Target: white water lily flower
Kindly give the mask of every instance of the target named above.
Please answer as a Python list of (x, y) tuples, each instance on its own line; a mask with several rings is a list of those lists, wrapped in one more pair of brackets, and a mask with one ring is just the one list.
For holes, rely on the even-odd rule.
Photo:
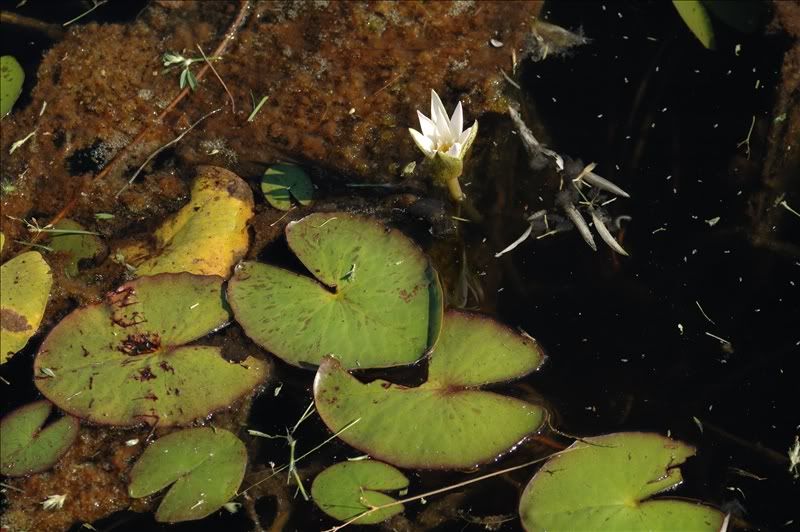
[(62, 508), (65, 502), (66, 494), (63, 495), (58, 494), (54, 495), (50, 495), (44, 500), (40, 503), (44, 510), (57, 510)]
[(463, 128), (463, 110), (461, 102), (458, 103), (452, 115), (449, 119), (442, 101), (435, 91), (431, 89), (431, 115), (430, 119), (417, 110), (421, 132), (409, 127), (409, 131), (418, 147), (424, 152), (427, 157), (433, 157), (440, 153), (448, 156), (463, 159), (477, 132), (477, 121), (470, 127), (465, 130)]
[(449, 119), (441, 99), (435, 91), (431, 89), (431, 114), (430, 118), (417, 111), (421, 132), (412, 128), (408, 129), (414, 141), (426, 156), (427, 169), (438, 184), (447, 185), (453, 199), (460, 202), (464, 197), (458, 182), (463, 170), (463, 160), (470, 148), (477, 134), (478, 124), (476, 120), (471, 127), (464, 129), (462, 102), (459, 102)]

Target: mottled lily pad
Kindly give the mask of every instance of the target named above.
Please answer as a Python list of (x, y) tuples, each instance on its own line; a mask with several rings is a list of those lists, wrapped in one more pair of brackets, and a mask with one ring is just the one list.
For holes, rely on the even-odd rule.
[(451, 469), (471, 467), (494, 459), (511, 448), (540, 427), (544, 417), (544, 408), (518, 399), (477, 389), (478, 386), (521, 377), (537, 369), (544, 358), (534, 340), (513, 331), (488, 318), (472, 314), (451, 311), (445, 314), (440, 339), (430, 357), (427, 382), (417, 387), (409, 388), (381, 380), (363, 384), (347, 373), (334, 357), (326, 357), (316, 373), (314, 393), (317, 410), (325, 423), (334, 432), (342, 431), (339, 438), (373, 457), (401, 467), (429, 469)]
[[(382, 492), (403, 490), (408, 487), (409, 481), (399, 470), (387, 464), (372, 460), (337, 463), (324, 470), (314, 479), (311, 492), (313, 500), (326, 514), (341, 521), (346, 521), (374, 507), (391, 503), (396, 500)], [(373, 512), (358, 519), (354, 523), (363, 525), (379, 523), (405, 510), (401, 503), (387, 508)]]
[(128, 490), (131, 497), (140, 498), (157, 492), (171, 485), (155, 513), (156, 521), (173, 523), (204, 518), (218, 509), (235, 495), (243, 479), (247, 462), (247, 453), (244, 444), (231, 432), (217, 428), (202, 427), (173, 432), (159, 439), (148, 447), (133, 467), (130, 474), (131, 480)]
[(522, 495), (519, 510), (523, 525), (528, 531), (591, 530), (626, 531), (719, 531), (725, 516), (718, 510), (694, 501), (665, 498), (649, 499), (654, 495), (679, 485), (683, 481), (679, 466), (696, 453), (692, 446), (652, 433), (618, 433), (589, 438), (582, 442), (576, 442), (563, 453), (547, 461), (531, 480)]
[(25, 75), (21, 66), (13, 56), (0, 56), (0, 119), (8, 114), (17, 100), (21, 93)]
[(286, 211), (292, 208), (291, 197), (304, 206), (311, 205), (313, 196), (313, 186), (309, 177), (301, 167), (290, 164), (275, 164), (267, 169), (262, 177), (261, 188), (266, 200), (276, 209)]
[(79, 420), (70, 416), (63, 417), (43, 428), (45, 422), (51, 413), (52, 405), (49, 401), (41, 400), (18, 408), (3, 418), (0, 422), (0, 471), (6, 476), (20, 476), (43, 471), (53, 466), (67, 451), (77, 436), (79, 428)]
[(34, 361), (34, 373), (39, 390), (63, 410), (96, 423), (129, 426), (144, 422), (161, 427), (188, 423), (226, 406), (249, 392), (264, 379), (266, 368), (262, 362), (250, 356), (238, 365), (222, 359), (220, 347), (186, 344), (224, 325), (230, 319), (222, 300), (222, 278), (182, 273), (144, 277), (125, 284), (107, 296), (103, 302), (75, 310), (60, 322), (45, 339)]
[(216, 275), (228, 277), (234, 264), (243, 257), (249, 246), (247, 222), (253, 214), (253, 194), (246, 182), (228, 170), (211, 166), (200, 166), (191, 193), (191, 201), (155, 231), (156, 248), (143, 255), (140, 245), (120, 250), (128, 263), (136, 267), (137, 275), (143, 276), (164, 273), (188, 272), (200, 275)]
[(83, 260), (93, 259), (100, 255), (105, 249), (103, 242), (98, 236), (87, 231), (82, 225), (66, 218), (55, 225), (54, 229), (65, 232), (52, 234), (48, 245), (53, 252), (63, 254), (66, 259), (64, 270), (68, 277), (76, 277), (79, 272), (79, 263)]
[(29, 251), (16, 256), (0, 266), (0, 363), (4, 363), (13, 355), (24, 347), (37, 330), (42, 319), (49, 296), (52, 283), (52, 274), (50, 268), (40, 253), (35, 251)]
[(435, 342), (441, 321), (442, 301), (438, 279), (427, 258), (413, 242), (398, 231), (389, 229), (374, 220), (345, 213), (315, 213), (286, 227), (287, 244), (316, 279), (267, 264), (247, 262), (238, 267), (228, 286), (228, 298), (236, 318), (250, 338), (285, 361), (295, 365), (318, 365), (324, 355), (333, 353), (345, 368), (384, 367), (412, 363), (421, 357)]

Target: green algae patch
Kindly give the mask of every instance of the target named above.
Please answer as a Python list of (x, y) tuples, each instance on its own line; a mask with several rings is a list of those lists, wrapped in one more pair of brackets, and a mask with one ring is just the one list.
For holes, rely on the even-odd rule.
[(0, 422), (0, 472), (7, 476), (21, 476), (43, 471), (53, 466), (67, 451), (77, 436), (79, 428), (79, 420), (70, 416), (63, 417), (45, 427), (43, 427), (51, 413), (52, 405), (49, 401), (41, 400), (23, 406), (6, 415)]
[(249, 245), (247, 222), (253, 214), (253, 200), (252, 193), (247, 183), (230, 171), (212, 166), (200, 166), (192, 188), (190, 201), (155, 231), (156, 246), (154, 250), (145, 252), (141, 246), (132, 246), (120, 250), (130, 264), (136, 267), (137, 275), (143, 276), (164, 273), (188, 272), (200, 275), (216, 275), (227, 278), (232, 268), (245, 254)]
[(460, 469), (491, 461), (513, 447), (540, 427), (545, 413), (543, 408), (515, 398), (481, 390), (476, 387), (521, 377), (537, 369), (544, 358), (534, 339), (518, 334), (488, 318), (473, 314), (451, 311), (445, 314), (440, 339), (430, 357), (427, 382), (413, 389), (378, 379), (365, 385), (349, 374), (335, 358), (326, 356), (318, 370), (314, 383), (314, 395), (317, 410), (326, 425), (348, 444), (378, 459), (405, 468), (436, 469)]
[(271, 206), (282, 211), (289, 211), (292, 206), (292, 198), (303, 207), (312, 204), (313, 194), (313, 185), (305, 171), (299, 166), (281, 163), (270, 166), (262, 176), (261, 189), (265, 197)]
[(105, 249), (103, 242), (97, 235), (87, 231), (81, 224), (65, 218), (52, 228), (61, 232), (53, 233), (49, 240), (48, 245), (53, 252), (64, 255), (66, 259), (64, 270), (68, 277), (73, 278), (78, 275), (81, 261), (94, 259), (103, 253)]
[(104, 301), (75, 310), (61, 321), (45, 339), (34, 361), (35, 383), (39, 390), (62, 410), (95, 423), (124, 426), (146, 423), (160, 427), (186, 424), (227, 406), (248, 393), (266, 377), (265, 363), (251, 357), (239, 363), (230, 363), (223, 358), (219, 347), (187, 344), (219, 328), (229, 321), (229, 315), (223, 303), (221, 287), (224, 279), (216, 276), (199, 276), (183, 273), (140, 278), (125, 284), (107, 295)]
[(36, 251), (29, 251), (16, 256), (0, 266), (0, 363), (5, 363), (9, 358), (22, 349), (37, 331), (43, 317), (52, 284), (52, 271), (40, 253)]
[(134, 498), (141, 498), (171, 486), (162, 500), (155, 515), (157, 521), (170, 523), (201, 519), (217, 510), (234, 497), (243, 479), (247, 462), (247, 453), (244, 444), (231, 432), (217, 428), (202, 427), (177, 431), (160, 438), (148, 447), (133, 467), (130, 474), (129, 495)]
[[(336, 463), (323, 471), (314, 479), (311, 491), (312, 497), (317, 506), (328, 515), (340, 521), (347, 521), (367, 511), (371, 508), (395, 502), (395, 499), (383, 492), (405, 490), (409, 484), (408, 479), (397, 469), (387, 464), (371, 460)], [(355, 520), (354, 523), (363, 525), (380, 523), (405, 510), (401, 503), (372, 513)]]
[(424, 355), (435, 342), (441, 320), (442, 306), (441, 288), (436, 275), (422, 251), (406, 236), (371, 219), (341, 212), (337, 213), (315, 213), (287, 226), (286, 235), (289, 247), (315, 278), (262, 263), (246, 262), (238, 267), (228, 286), (228, 299), (237, 320), (251, 339), (280, 358), (295, 366), (318, 365), (324, 356), (333, 353), (345, 368), (385, 367), (412, 363)]
[(582, 442), (576, 442), (561, 454), (547, 461), (531, 480), (522, 494), (519, 511), (525, 529), (531, 531), (607, 530), (612, 531), (669, 531), (673, 530), (717, 532), (721, 529), (724, 515), (718, 510), (694, 501), (664, 498), (650, 499), (654, 495), (679, 485), (683, 481), (679, 466), (696, 453), (695, 447), (652, 433), (638, 433), (632, 432), (587, 438)]
[(6, 116), (11, 110), (14, 104), (20, 96), (25, 76), (24, 71), (18, 61), (12, 56), (7, 55), (0, 57), (0, 118)]

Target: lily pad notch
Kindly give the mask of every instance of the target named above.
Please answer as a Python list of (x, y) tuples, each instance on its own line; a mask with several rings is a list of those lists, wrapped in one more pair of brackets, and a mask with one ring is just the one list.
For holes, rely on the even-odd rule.
[(313, 214), (287, 225), (286, 236), (289, 247), (314, 278), (264, 263), (244, 262), (236, 270), (227, 287), (228, 299), (237, 321), (251, 339), (286, 362), (298, 366), (318, 366), (325, 355), (333, 353), (345, 368), (388, 367), (413, 363), (429, 351), (439, 334), (442, 311), (442, 293), (437, 274), (417, 245), (398, 230), (388, 228), (375, 220), (343, 212)]

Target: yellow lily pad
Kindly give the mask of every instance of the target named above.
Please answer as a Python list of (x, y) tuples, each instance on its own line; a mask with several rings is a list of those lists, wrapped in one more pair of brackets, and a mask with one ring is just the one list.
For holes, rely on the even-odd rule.
[(4, 363), (13, 355), (22, 349), (36, 332), (44, 314), (52, 283), (52, 274), (50, 268), (40, 253), (35, 251), (28, 251), (17, 256), (0, 266), (0, 363)]
[(140, 247), (136, 245), (120, 250), (128, 262), (137, 268), (137, 276), (154, 275), (160, 273), (174, 273), (187, 272), (199, 275), (216, 275), (227, 278), (232, 268), (245, 254), (250, 243), (246, 223), (253, 214), (253, 199), (252, 192), (246, 182), (230, 171), (215, 166), (200, 166), (191, 193), (191, 201), (155, 231), (156, 248), (143, 256)]

